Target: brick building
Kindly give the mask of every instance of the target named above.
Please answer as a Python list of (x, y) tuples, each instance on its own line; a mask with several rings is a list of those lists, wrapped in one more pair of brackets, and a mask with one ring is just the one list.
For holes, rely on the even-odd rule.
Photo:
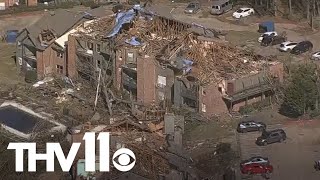
[[(27, 71), (36, 71), (39, 80), (47, 76), (69, 76), (68, 67), (68, 56), (67, 50), (69, 49), (67, 45), (69, 34), (73, 33), (75, 27), (82, 23), (90, 20), (97, 16), (102, 16), (111, 12), (104, 12), (101, 8), (97, 8), (84, 13), (73, 12), (61, 9), (58, 9), (53, 12), (45, 14), (41, 19), (31, 26), (24, 29), (17, 35), (16, 52), (16, 61), (19, 73), (23, 74)], [(75, 73), (71, 72), (71, 76)]]
[[(275, 77), (281, 82), (283, 78), (283, 67), (281, 63), (270, 63), (264, 71), (256, 70), (242, 74), (241, 77), (235, 75), (231, 78), (225, 78), (217, 77), (220, 81), (203, 84), (198, 78), (200, 76), (198, 67), (192, 66), (192, 61), (188, 60), (184, 54), (194, 42), (185, 40), (191, 35), (200, 39), (196, 44), (201, 44), (205, 47), (216, 44), (208, 41), (214, 36), (209, 37), (208, 33), (201, 33), (202, 29), (185, 23), (174, 20), (167, 15), (163, 16), (155, 15), (151, 21), (140, 19), (131, 23), (127, 23), (115, 33), (113, 31), (117, 24), (110, 25), (106, 23), (98, 28), (94, 26), (100, 22), (112, 22), (113, 17), (108, 17), (83, 25), (82, 30), (77, 33), (70, 35), (68, 43), (69, 47), (68, 54), (68, 68), (69, 76), (76, 78), (82, 77), (82, 79), (93, 80), (97, 80), (98, 73), (97, 68), (105, 63), (109, 64), (105, 78), (110, 78), (115, 88), (122, 93), (124, 99), (129, 98), (141, 104), (148, 106), (151, 104), (164, 104), (168, 107), (174, 105), (178, 107), (183, 106), (187, 106), (193, 108), (197, 111), (209, 116), (216, 114), (226, 113), (233, 110), (238, 110), (240, 106), (260, 100), (269, 95), (272, 90), (267, 81), (269, 77)], [(140, 34), (135, 24), (139, 25), (140, 30), (144, 28), (148, 25), (152, 27), (150, 39), (139, 39)], [(244, 70), (254, 67), (263, 67), (262, 63), (247, 64), (240, 61), (240, 63)], [(152, 41), (159, 41), (160, 46), (156, 48)], [(92, 31), (92, 29), (104, 29), (99, 32)], [(161, 38), (156, 36), (161, 32), (164, 34)], [(113, 36), (106, 38), (107, 31)], [(87, 63), (86, 70), (80, 67)], [(172, 24), (169, 28), (166, 24)]]
[[(211, 41), (214, 31), (175, 20), (166, 13), (154, 14), (152, 19), (144, 18), (136, 18), (134, 11), (128, 11), (123, 15), (128, 19), (123, 23), (119, 20), (115, 22), (113, 16), (106, 16), (102, 18), (86, 21), (78, 20), (73, 26), (69, 24), (60, 37), (47, 30), (47, 36), (54, 36), (53, 40), (42, 50), (30, 45), (24, 40), (25, 49), (23, 57), (30, 67), (30, 57), (34, 57), (39, 78), (49, 75), (64, 75), (76, 80), (85, 80), (95, 85), (99, 82), (99, 73), (101, 76), (101, 80), (108, 85), (112, 84), (121, 94), (123, 99), (132, 100), (140, 104), (148, 106), (152, 104), (164, 105), (169, 108), (173, 105), (178, 107), (187, 106), (208, 116), (224, 113), (234, 110), (238, 110), (240, 106), (260, 100), (269, 95), (272, 90), (268, 83), (271, 77), (281, 82), (283, 78), (283, 64), (274, 62), (263, 65), (263, 61), (242, 62), (245, 55), (239, 54), (239, 58), (236, 66), (242, 69), (234, 70), (228, 67), (232, 62), (224, 62), (227, 64), (213, 64), (220, 67), (220, 73), (216, 71), (209, 83), (203, 83), (203, 72), (210, 74), (205, 69), (206, 63), (202, 68), (200, 58), (210, 52), (216, 52), (215, 48), (221, 45)], [(33, 50), (34, 54), (26, 57)], [(191, 50), (195, 56), (190, 56)], [(227, 53), (219, 52), (222, 56)], [(27, 29), (24, 33), (29, 35)], [(231, 49), (230, 52), (239, 50)], [(203, 59), (213, 58), (210, 56)], [(205, 33), (200, 31), (208, 31)]]

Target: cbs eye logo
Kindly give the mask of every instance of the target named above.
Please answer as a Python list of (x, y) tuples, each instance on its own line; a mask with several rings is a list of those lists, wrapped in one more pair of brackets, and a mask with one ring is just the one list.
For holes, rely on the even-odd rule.
[(125, 172), (130, 170), (134, 167), (136, 159), (136, 158), (133, 152), (129, 149), (125, 148), (120, 148), (122, 149), (118, 149), (113, 155), (113, 157), (112, 159), (114, 167), (120, 171)]

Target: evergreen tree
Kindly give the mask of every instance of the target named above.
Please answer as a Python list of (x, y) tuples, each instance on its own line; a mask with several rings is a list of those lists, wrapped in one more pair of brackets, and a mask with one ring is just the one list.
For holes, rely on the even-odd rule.
[(305, 114), (310, 110), (315, 109), (317, 103), (318, 95), (317, 81), (318, 79), (317, 68), (315, 64), (307, 63), (309, 64), (298, 65), (294, 67), (289, 78), (289, 82), (285, 88), (284, 93), (284, 101), (280, 110), (283, 113), (287, 115), (296, 117)]

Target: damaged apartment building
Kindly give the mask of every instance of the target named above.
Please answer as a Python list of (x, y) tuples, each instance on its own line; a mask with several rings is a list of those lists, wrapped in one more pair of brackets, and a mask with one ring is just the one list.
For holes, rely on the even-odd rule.
[[(144, 8), (135, 7), (112, 16), (107, 16), (87, 21), (80, 22), (77, 26), (64, 31), (63, 39), (67, 46), (63, 49), (63, 60), (62, 75), (67, 76), (73, 80), (85, 80), (96, 85), (100, 83), (105, 87), (113, 86), (118, 92), (122, 92), (121, 99), (125, 99), (148, 107), (155, 104), (166, 109), (173, 107), (188, 107), (207, 116), (225, 113), (236, 110), (241, 106), (260, 100), (271, 95), (273, 88), (270, 84), (274, 82), (282, 82), (283, 65), (275, 60), (261, 57), (232, 46), (219, 39), (220, 34), (214, 30), (192, 23), (181, 22), (174, 19), (166, 9), (148, 6)], [(42, 54), (34, 54), (38, 62), (38, 78), (44, 77), (52, 71), (53, 65), (49, 70), (41, 60)], [(51, 46), (61, 44), (57, 39)], [(28, 51), (24, 50), (24, 55), (19, 57), (25, 57)], [(26, 67), (27, 63), (22, 63), (22, 67)], [(60, 71), (57, 63), (56, 72)], [(24, 62), (29, 62), (27, 57)], [(26, 29), (24, 33), (29, 33)], [(61, 55), (56, 52), (56, 56)]]
[(69, 30), (84, 22), (92, 19), (95, 17), (105, 16), (107, 12), (106, 12), (101, 9), (94, 9), (87, 12), (72, 12), (68, 10), (60, 9), (50, 12), (46, 12), (43, 17), (34, 24), (20, 31), (17, 37), (16, 44), (16, 63), (18, 67), (18, 72), (23, 75), (28, 72), (36, 72), (38, 80), (48, 76), (69, 76), (67, 50), (67, 43), (66, 45)]

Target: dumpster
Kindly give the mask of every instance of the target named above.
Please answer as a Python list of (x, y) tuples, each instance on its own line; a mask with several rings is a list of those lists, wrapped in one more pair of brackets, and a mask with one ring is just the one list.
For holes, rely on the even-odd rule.
[(261, 33), (269, 32), (274, 31), (275, 31), (274, 22), (272, 21), (265, 21), (267, 22), (263, 22), (259, 24), (259, 28), (258, 32)]

